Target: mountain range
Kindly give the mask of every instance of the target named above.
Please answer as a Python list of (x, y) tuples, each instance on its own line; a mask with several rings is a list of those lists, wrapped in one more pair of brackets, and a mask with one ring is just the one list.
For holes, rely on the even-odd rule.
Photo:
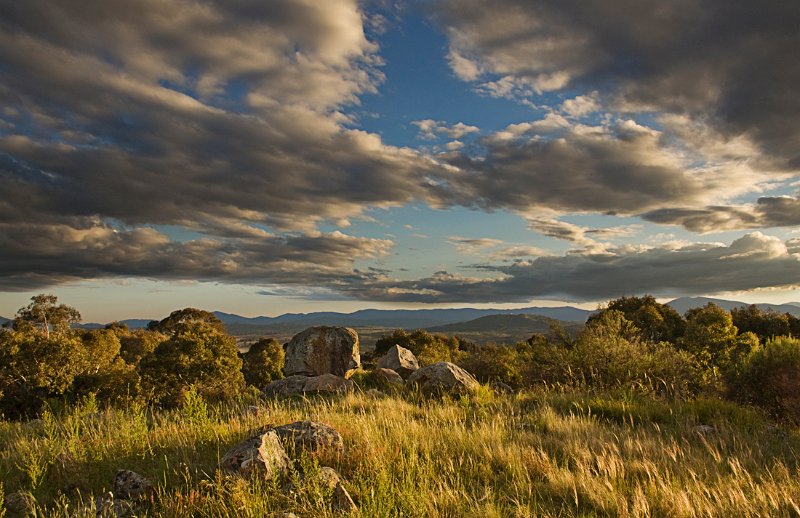
[[(532, 307), (513, 309), (478, 309), (472, 308), (442, 309), (390, 310), (367, 309), (348, 313), (333, 312), (289, 313), (274, 317), (263, 316), (248, 317), (217, 311), (213, 312), (226, 326), (231, 333), (237, 335), (250, 335), (270, 333), (289, 334), (312, 326), (333, 325), (361, 328), (380, 328), (427, 329), (433, 332), (476, 332), (494, 326), (510, 325), (515, 328), (526, 325), (535, 333), (552, 319), (566, 323), (565, 327), (584, 323), (593, 311), (567, 306), (555, 307)], [(683, 315), (687, 310), (712, 302), (727, 310), (749, 305), (745, 302), (703, 297), (682, 297), (667, 303)], [(757, 304), (760, 309), (792, 314), (800, 317), (800, 303), (766, 304)], [(128, 319), (120, 321), (133, 329), (146, 327), (150, 319)], [(508, 316), (513, 315), (536, 316), (544, 319), (521, 318), (509, 319), (489, 319), (485, 317)], [(82, 328), (98, 328), (104, 325), (97, 323), (81, 324)], [(7, 318), (0, 317), (0, 325), (9, 322)]]

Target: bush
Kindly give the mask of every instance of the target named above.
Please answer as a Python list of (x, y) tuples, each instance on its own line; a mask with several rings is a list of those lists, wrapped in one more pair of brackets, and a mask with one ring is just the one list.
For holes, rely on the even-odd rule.
[(652, 344), (641, 341), (638, 337), (638, 329), (618, 311), (610, 310), (602, 313), (600, 317), (589, 323), (570, 352), (571, 364), (577, 379), (599, 388), (623, 387), (652, 389), (676, 394), (680, 394), (697, 389), (700, 385), (696, 367), (692, 355), (675, 349), (667, 342)]
[(129, 365), (138, 365), (142, 358), (153, 352), (159, 343), (167, 339), (167, 336), (158, 332), (139, 329), (120, 336), (120, 355)]
[(285, 359), (285, 354), (282, 344), (275, 339), (269, 339), (263, 338), (252, 344), (247, 352), (242, 355), (243, 364), (242, 370), (246, 384), (262, 388), (272, 381), (282, 378)]
[(421, 366), (427, 365), (441, 361), (453, 362), (458, 360), (460, 353), (459, 348), (462, 342), (458, 337), (447, 337), (443, 335), (433, 335), (423, 330), (416, 330), (411, 333), (401, 330), (395, 330), (391, 335), (383, 337), (376, 341), (375, 348), (375, 356), (384, 355), (393, 345), (398, 345), (412, 351), (417, 358)]
[(515, 347), (500, 345), (488, 345), (474, 349), (468, 353), (463, 354), (457, 363), (484, 384), (493, 381), (500, 381), (518, 389), (522, 383), (521, 367), (523, 362), (521, 356)]
[(795, 424), (800, 424), (800, 340), (788, 337), (780, 337), (752, 351), (744, 361), (737, 376), (730, 381), (730, 394), (737, 400), (762, 407), (775, 417), (788, 420)]
[(195, 321), (175, 324), (171, 337), (159, 344), (155, 351), (141, 360), (140, 369), (144, 394), (152, 402), (168, 407), (175, 407), (180, 405), (189, 389), (194, 386), (198, 394), (211, 402), (233, 398), (244, 386), (244, 379), (241, 371), (242, 361), (238, 354), (234, 338), (219, 331), (216, 327), (205, 322)]

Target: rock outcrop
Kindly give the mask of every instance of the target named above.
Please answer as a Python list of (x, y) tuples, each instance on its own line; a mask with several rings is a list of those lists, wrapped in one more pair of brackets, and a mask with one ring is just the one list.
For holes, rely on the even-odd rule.
[(299, 421), (276, 427), (270, 430), (275, 433), (289, 452), (297, 455), (304, 450), (314, 452), (325, 450), (341, 453), (344, 451), (344, 442), (340, 434), (333, 428), (325, 424), (313, 421)]
[(269, 383), (263, 390), (264, 394), (268, 396), (276, 396), (289, 397), (307, 394), (333, 394), (346, 392), (353, 389), (353, 382), (342, 377), (331, 374), (322, 374), (324, 375), (310, 377), (299, 375), (295, 375)]
[(236, 445), (225, 454), (220, 462), (221, 468), (247, 476), (258, 473), (271, 477), (285, 473), (289, 466), (289, 459), (276, 431), (268, 430)]
[(313, 327), (295, 335), (287, 345), (284, 370), (287, 376), (297, 375), (314, 376), (329, 374), (344, 377), (347, 372), (360, 367), (359, 337), (353, 329), (342, 327)]
[(414, 354), (409, 350), (398, 345), (394, 345), (389, 349), (385, 355), (379, 358), (376, 365), (380, 368), (390, 369), (396, 372), (404, 379), (408, 378), (411, 374), (419, 369), (418, 361)]
[(480, 385), (475, 378), (463, 369), (449, 362), (438, 362), (422, 368), (413, 373), (407, 380), (407, 385), (414, 386), (426, 394), (438, 394), (442, 393), (459, 394), (466, 394), (475, 391)]

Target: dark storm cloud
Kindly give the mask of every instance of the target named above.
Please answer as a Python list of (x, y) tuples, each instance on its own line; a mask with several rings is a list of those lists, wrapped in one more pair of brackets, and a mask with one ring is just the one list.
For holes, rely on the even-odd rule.
[(730, 137), (746, 133), (774, 160), (777, 168), (800, 169), (800, 98), (796, 94), (800, 71), (794, 50), (800, 47), (800, 3), (775, 0), (760, 2), (717, 0), (599, 0), (583, 1), (501, 0), (489, 3), (478, 0), (450, 0), (437, 5), (437, 16), (451, 39), (451, 67), (465, 80), (484, 81), (484, 88), (498, 95), (513, 94), (512, 87), (540, 91), (571, 89), (597, 90), (621, 109), (644, 109), (687, 114), (709, 122)]
[(642, 214), (643, 218), (655, 223), (680, 225), (690, 230), (700, 233), (755, 228), (795, 226), (800, 225), (800, 200), (795, 197), (783, 196), (759, 198), (755, 204), (739, 206), (714, 206), (698, 209), (676, 208), (664, 208)]
[(480, 269), (497, 275), (494, 279), (470, 278), (440, 272), (429, 278), (412, 281), (394, 281), (387, 279), (367, 284), (357, 295), (370, 299), (401, 302), (522, 302), (538, 297), (572, 300), (601, 300), (625, 295), (650, 293), (658, 295), (698, 294), (800, 285), (800, 259), (795, 241), (784, 243), (778, 239), (755, 232), (736, 240), (729, 245), (717, 244), (697, 244), (679, 248), (645, 248), (625, 247), (599, 254), (571, 254), (564, 256), (540, 257), (530, 262), (518, 262), (508, 266), (485, 266)]
[(0, 137), (5, 201), (1, 217), (46, 220), (68, 216), (101, 216), (132, 224), (215, 223), (230, 218), (263, 223), (282, 228), (312, 228), (317, 220), (358, 215), (366, 205), (396, 204), (425, 196), (423, 173), (432, 166), (413, 152), (384, 146), (376, 135), (344, 129), (340, 107), (375, 87), (380, 78), (374, 46), (364, 38), (361, 15), (354, 1), (342, 0), (322, 3), (293, 1), (204, 3), (148, 0), (135, 5), (113, 1), (52, 2), (37, 0), (6, 5), (0, 28), (0, 118), (6, 123)]
[(85, 221), (83, 225), (0, 224), (0, 289), (7, 291), (38, 289), (55, 283), (112, 276), (133, 276), (164, 280), (196, 280), (262, 284), (283, 283), (295, 285), (333, 285), (347, 281), (355, 282), (364, 277), (353, 270), (353, 260), (387, 255), (392, 241), (352, 237), (338, 232), (308, 236), (271, 236), (230, 239), (203, 238), (185, 241), (173, 241), (166, 235), (151, 228), (120, 230), (92, 221)]

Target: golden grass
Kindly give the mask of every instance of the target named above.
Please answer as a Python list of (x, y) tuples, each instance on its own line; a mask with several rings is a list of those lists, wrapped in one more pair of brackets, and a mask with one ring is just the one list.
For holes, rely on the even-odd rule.
[[(265, 424), (281, 424), (303, 419), (319, 420), (338, 429), (345, 439), (346, 451), (342, 457), (303, 458), (299, 471), (313, 471), (320, 464), (337, 468), (363, 516), (468, 516), (485, 517), (582, 516), (800, 516), (800, 481), (797, 458), (800, 442), (796, 434), (775, 433), (757, 413), (721, 401), (667, 402), (621, 394), (592, 394), (551, 390), (494, 399), (486, 393), (471, 400), (422, 401), (414, 398), (373, 398), (355, 393), (338, 400), (262, 401), (207, 408), (203, 405), (167, 412), (151, 412), (139, 407), (96, 412), (91, 401), (35, 423), (0, 422), (0, 476), (6, 493), (29, 489), (37, 499), (41, 516), (92, 516), (91, 497), (110, 489), (116, 469), (131, 469), (151, 478), (158, 487), (158, 495), (146, 513), (151, 516), (277, 516), (290, 511), (302, 516), (334, 516), (324, 489), (297, 479), (292, 494), (283, 490), (278, 480), (245, 480), (215, 471), (218, 460), (230, 446)], [(699, 423), (716, 426), (717, 433), (703, 436), (692, 429)]]

